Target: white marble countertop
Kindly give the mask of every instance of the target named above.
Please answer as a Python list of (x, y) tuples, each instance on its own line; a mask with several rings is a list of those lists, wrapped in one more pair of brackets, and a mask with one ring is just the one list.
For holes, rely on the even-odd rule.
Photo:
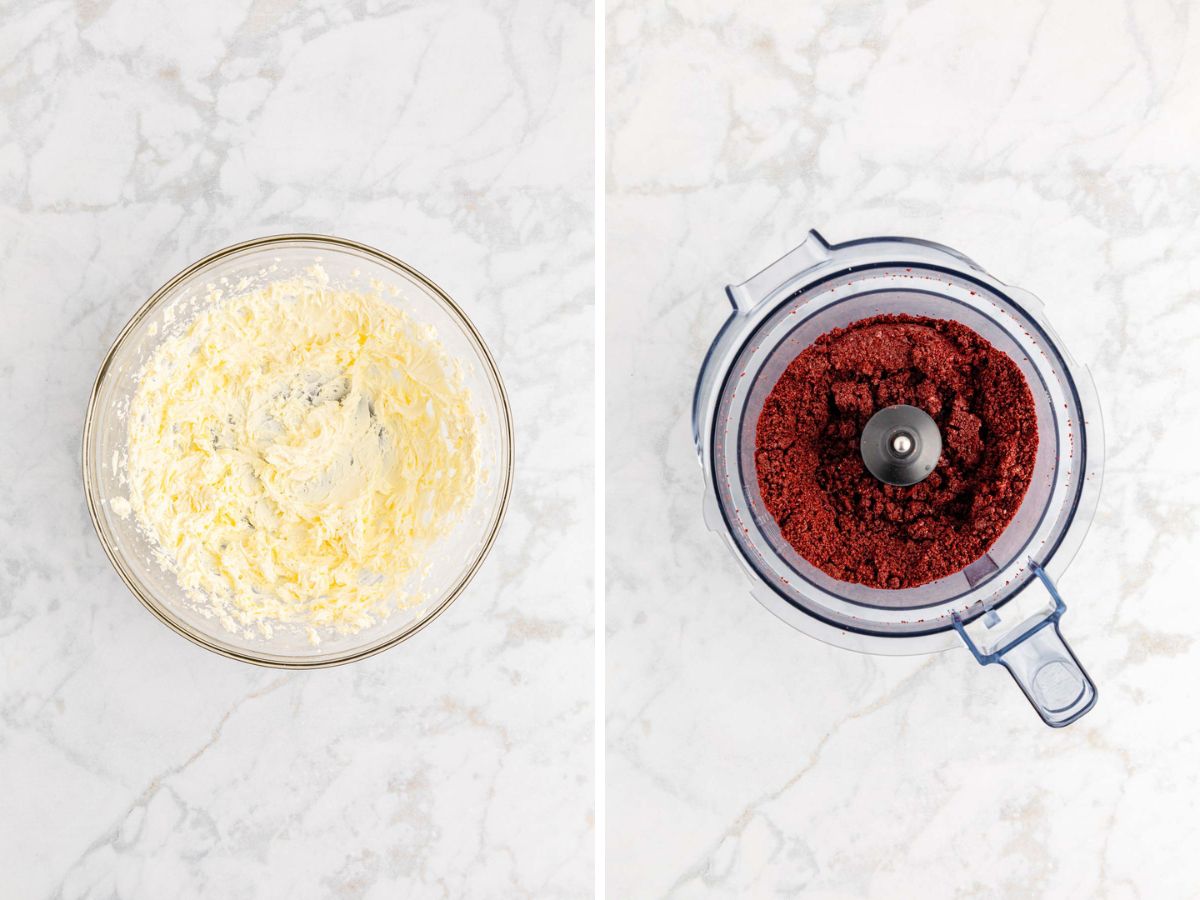
[[(608, 548), (607, 883), (612, 897), (1184, 897), (1199, 886), (1200, 709), (1193, 694), (1200, 665), (1194, 614), (1200, 483), (1193, 466), (1200, 433), (1200, 156), (1200, 7), (1162, 2), (818, 3), (611, 0), (608, 15)], [(1069, 348), (1093, 372), (1105, 415), (1107, 465), (1097, 521), (1060, 585), (1068, 605), (1063, 628), (1100, 688), (1097, 708), (1065, 731), (1045, 728), (1001, 668), (982, 669), (962, 650), (912, 659), (862, 656), (821, 644), (783, 625), (753, 600), (733, 558), (700, 521), (701, 480), (690, 435), (691, 391), (704, 351), (729, 310), (721, 288), (748, 277), (801, 241), (810, 226), (836, 241), (884, 233), (924, 237), (961, 249), (994, 275), (1037, 293)]]
[[(0, 462), (0, 895), (16, 898), (580, 897), (592, 885), (592, 125), (593, 15), (587, 2), (169, 2), (117, 0), (102, 3), (22, 2), (0, 14), (0, 397), (6, 426)], [(518, 451), (515, 494), (499, 543), (466, 593), (430, 628), (399, 648), (349, 667), (309, 673), (283, 673), (231, 662), (186, 643), (147, 614), (110, 569), (87, 517), (79, 471), (81, 426), (95, 369), (121, 326), (155, 288), (189, 262), (240, 239), (288, 231), (331, 232), (377, 246), (424, 270), (462, 303), (494, 350), (513, 399)]]

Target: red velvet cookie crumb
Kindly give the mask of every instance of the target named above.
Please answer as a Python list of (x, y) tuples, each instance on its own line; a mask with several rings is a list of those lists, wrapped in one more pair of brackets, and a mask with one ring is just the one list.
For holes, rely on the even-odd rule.
[[(1032, 477), (1038, 442), (1034, 402), (1025, 378), (1012, 360), (972, 330), (954, 321), (890, 315), (868, 318), (821, 336), (791, 362), (767, 397), (756, 430), (756, 466), (761, 496), (785, 538), (805, 560), (836, 579), (879, 588), (908, 588), (931, 582), (966, 567), (989, 549), (1016, 514)], [(897, 404), (913, 405), (930, 414), (942, 432), (943, 450), (937, 466), (925, 480), (911, 487), (890, 486), (874, 478), (862, 462), (858, 441), (865, 424), (878, 409)]]

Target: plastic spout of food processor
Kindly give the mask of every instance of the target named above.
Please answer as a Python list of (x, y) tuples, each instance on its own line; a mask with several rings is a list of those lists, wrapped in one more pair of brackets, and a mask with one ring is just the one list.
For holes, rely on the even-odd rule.
[[(1071, 724), (1093, 708), (1098, 695), (1096, 687), (1062, 636), (1059, 623), (1066, 607), (1051, 579), (1037, 563), (1030, 559), (1030, 567), (1047, 591), (1052, 602), (1051, 610), (1025, 619), (1014, 628), (998, 630), (996, 639), (977, 642), (968, 631), (968, 627), (956, 612), (952, 618), (955, 629), (981, 665), (998, 663), (1006, 668), (1044, 722), (1051, 727), (1059, 728)], [(987, 610), (978, 620), (986, 630), (995, 630), (1004, 624), (995, 610)]]

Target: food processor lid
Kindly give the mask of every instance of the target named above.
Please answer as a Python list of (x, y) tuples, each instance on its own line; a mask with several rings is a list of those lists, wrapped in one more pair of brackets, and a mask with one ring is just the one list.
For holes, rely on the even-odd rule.
[[(832, 246), (814, 231), (800, 247), (743, 284), (727, 288), (735, 309), (710, 349), (697, 386), (693, 424), (708, 486), (705, 509), (709, 524), (726, 538), (753, 577), (754, 595), (793, 626), (833, 643), (875, 653), (920, 653), (956, 645), (955, 620), (968, 623), (1007, 604), (1037, 577), (1033, 565), (1062, 569), (1078, 545), (1094, 510), (1100, 468), (1099, 410), (1086, 370), (1072, 361), (1045, 320), (1040, 304), (1032, 295), (994, 280), (961, 253), (934, 244), (902, 238), (874, 238)], [(874, 589), (835, 580), (807, 563), (786, 543), (758, 494), (752, 439), (763, 400), (788, 362), (820, 335), (858, 320), (887, 312), (956, 320), (969, 326), (1017, 362), (1035, 396), (1041, 445), (1031, 486), (1016, 518), (988, 553), (965, 568), (936, 582), (903, 590)], [(863, 462), (883, 480), (911, 484), (940, 449), (936, 425), (902, 409), (893, 409), (863, 435)]]

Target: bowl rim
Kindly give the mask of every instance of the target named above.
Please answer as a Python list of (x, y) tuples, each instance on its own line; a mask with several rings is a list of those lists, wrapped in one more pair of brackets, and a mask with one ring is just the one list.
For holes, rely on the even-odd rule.
[[(82, 467), (83, 485), (90, 518), (107, 558), (129, 591), (162, 623), (200, 647), (230, 659), (270, 668), (294, 670), (328, 668), (362, 660), (387, 650), (416, 635), (442, 614), (464, 591), (488, 556), (496, 540), (510, 502), (515, 471), (515, 441), (510, 399), (491, 350), (469, 317), (444, 289), (412, 266), (387, 253), (351, 239), (314, 233), (283, 233), (254, 238), (221, 248), (190, 264), (154, 291), (121, 328), (101, 362), (89, 396), (82, 437)], [(299, 242), (309, 242), (362, 253), (399, 270), (430, 291), (458, 322), (479, 350), (483, 363), (497, 388), (503, 432), (501, 443), (505, 456), (500, 497), (483, 542), (475, 558), (437, 605), (401, 631), (375, 644), (327, 658), (310, 660), (253, 654), (218, 645), (169, 613), (165, 607), (141, 590), (102, 524), (97, 474), (92, 460), (97, 399), (115, 354), (138, 323), (172, 290), (202, 269), (219, 260), (252, 249)]]

